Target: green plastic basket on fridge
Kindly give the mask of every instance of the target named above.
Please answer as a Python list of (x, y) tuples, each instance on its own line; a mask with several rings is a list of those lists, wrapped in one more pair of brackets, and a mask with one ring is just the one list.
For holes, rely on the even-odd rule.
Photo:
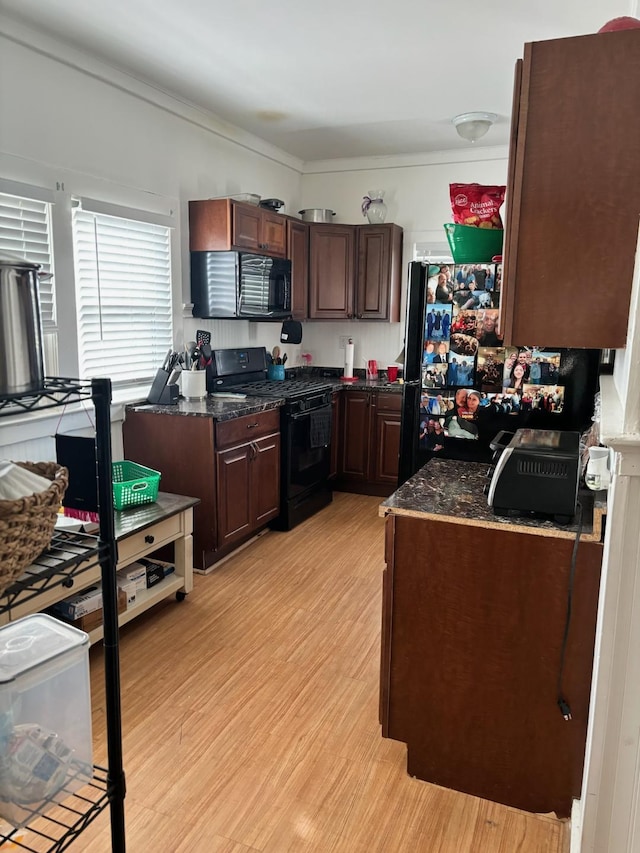
[(495, 255), (502, 255), (504, 231), (500, 229), (488, 229), (471, 226), (450, 223), (446, 223), (444, 226), (453, 258), (455, 263), (489, 263)]
[(157, 501), (161, 473), (136, 463), (128, 461), (112, 462), (112, 480), (114, 509), (121, 510)]

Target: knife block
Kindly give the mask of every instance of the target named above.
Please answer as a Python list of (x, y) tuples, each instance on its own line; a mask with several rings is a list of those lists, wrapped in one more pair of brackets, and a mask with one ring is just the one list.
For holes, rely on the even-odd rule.
[(171, 405), (177, 405), (179, 396), (179, 389), (177, 383), (168, 384), (170, 373), (162, 368), (157, 371), (146, 401), (152, 404)]

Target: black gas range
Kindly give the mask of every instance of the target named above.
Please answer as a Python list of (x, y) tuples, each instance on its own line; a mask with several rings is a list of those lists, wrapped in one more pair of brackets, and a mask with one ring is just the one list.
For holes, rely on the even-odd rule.
[(229, 390), (233, 390), (253, 396), (276, 398), (284, 398), (285, 406), (290, 413), (307, 411), (324, 406), (331, 403), (332, 386), (325, 381), (297, 379), (285, 379), (281, 381), (240, 382), (236, 385), (230, 386)]
[(332, 385), (325, 380), (285, 379), (281, 381), (267, 380), (267, 360), (265, 347), (213, 350), (211, 366), (207, 368), (207, 391), (213, 394), (223, 392), (238, 393), (259, 397), (284, 399), (284, 404), (280, 407), (281, 430), (281, 514), (270, 524), (274, 529), (289, 530), (332, 502), (332, 489), (329, 481), (331, 430), (331, 405)]

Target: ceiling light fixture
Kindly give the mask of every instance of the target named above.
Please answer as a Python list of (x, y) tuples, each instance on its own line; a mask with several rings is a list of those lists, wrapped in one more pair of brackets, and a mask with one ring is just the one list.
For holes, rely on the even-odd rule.
[(497, 114), (485, 112), (470, 112), (455, 116), (452, 121), (455, 126), (458, 133), (462, 138), (473, 143), (485, 135), (498, 118)]

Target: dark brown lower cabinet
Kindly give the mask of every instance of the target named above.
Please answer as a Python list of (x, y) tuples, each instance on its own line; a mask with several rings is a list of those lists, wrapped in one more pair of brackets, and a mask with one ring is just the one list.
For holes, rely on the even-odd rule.
[(335, 489), (373, 495), (388, 496), (397, 488), (402, 395), (393, 393), (355, 390), (343, 392), (339, 442), (338, 476)]
[(280, 486), (280, 451), (279, 410), (276, 409), (217, 423), (210, 417), (184, 416), (127, 410), (123, 430), (125, 458), (161, 471), (161, 490), (200, 498), (200, 504), (194, 508), (193, 555), (195, 569), (205, 570), (279, 514)]
[(332, 424), (331, 437), (330, 460), (330, 470), (329, 474), (331, 481), (336, 479), (338, 472), (340, 427), (340, 423), (342, 408), (341, 404), (342, 396), (339, 392), (333, 392), (331, 401), (332, 411)]
[(572, 591), (571, 623), (566, 646), (562, 691), (571, 709), (572, 719), (566, 722), (558, 706), (558, 682), (570, 583), (573, 539), (475, 526), (462, 522), (392, 515), (386, 517), (386, 570), (384, 574), (380, 698), (380, 714), (383, 735), (407, 743), (407, 773), (422, 780), (532, 812), (570, 816), (572, 799), (580, 796), (588, 716), (602, 550), (600, 542), (580, 542)]
[(217, 465), (218, 519), (218, 546), (222, 547), (240, 540), (278, 515), (279, 511), (280, 445), (280, 434), (273, 434), (266, 437), (216, 452)]

